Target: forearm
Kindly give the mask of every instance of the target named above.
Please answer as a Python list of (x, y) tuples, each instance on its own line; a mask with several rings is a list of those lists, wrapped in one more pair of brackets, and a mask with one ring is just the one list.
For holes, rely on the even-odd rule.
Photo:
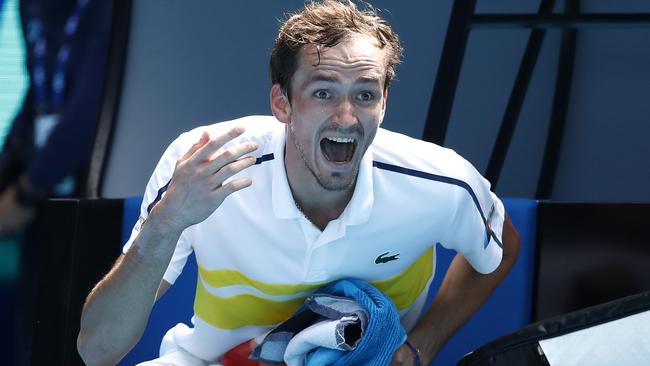
[(516, 262), (519, 251), (519, 238), (509, 219), (505, 219), (503, 237), (504, 246), (502, 261), (495, 271), (487, 275), (480, 274), (474, 270), (464, 257), (456, 255), (449, 268), (438, 293), (425, 315), (410, 333), (409, 337), (421, 350), (423, 357), (424, 364), (428, 364), (452, 335), (475, 313), (504, 279)]
[(170, 262), (181, 234), (185, 228), (203, 221), (213, 213), (229, 195), (251, 185), (251, 178), (242, 178), (226, 181), (234, 175), (255, 164), (255, 157), (242, 157), (258, 148), (255, 143), (241, 143), (217, 153), (227, 142), (241, 135), (245, 129), (236, 127), (212, 139), (205, 131), (195, 144), (177, 161), (166, 193), (154, 207), (127, 253), (118, 261), (111, 271), (91, 292), (84, 306), (78, 340), (78, 349), (85, 362), (92, 365), (115, 364), (138, 340), (144, 330), (158, 291), (162, 294), (166, 288), (161, 280)]
[(129, 251), (121, 257), (111, 271), (93, 289), (87, 299), (82, 312), (80, 332), (78, 339), (78, 349), (85, 362), (90, 365), (115, 364), (135, 345), (143, 333), (164, 273), (170, 261), (182, 230), (170, 228), (159, 216), (152, 212)]
[[(494, 288), (491, 282), (479, 277), (488, 277), (495, 274), (486, 276), (478, 273), (473, 270), (462, 256), (457, 255), (454, 259), (436, 297), (425, 315), (410, 333), (409, 337), (421, 350), (424, 360), (424, 364), (428, 364), (452, 335), (460, 328), (483, 303), (487, 299)], [(488, 282), (482, 288), (480, 284), (484, 282)]]

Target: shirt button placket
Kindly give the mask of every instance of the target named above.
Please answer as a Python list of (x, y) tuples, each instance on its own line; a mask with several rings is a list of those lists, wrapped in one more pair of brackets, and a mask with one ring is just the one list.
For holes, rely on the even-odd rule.
[(328, 249), (326, 246), (323, 246), (318, 248), (311, 252), (311, 256), (310, 261), (311, 265), (309, 269), (307, 277), (308, 281), (313, 282), (320, 282), (326, 280), (328, 274), (326, 269)]

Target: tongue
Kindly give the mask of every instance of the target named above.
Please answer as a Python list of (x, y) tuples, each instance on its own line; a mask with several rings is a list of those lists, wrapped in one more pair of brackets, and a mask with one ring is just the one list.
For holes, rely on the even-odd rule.
[(353, 143), (338, 143), (324, 138), (321, 142), (321, 147), (324, 154), (329, 161), (340, 163), (347, 162), (351, 158), (353, 146)]

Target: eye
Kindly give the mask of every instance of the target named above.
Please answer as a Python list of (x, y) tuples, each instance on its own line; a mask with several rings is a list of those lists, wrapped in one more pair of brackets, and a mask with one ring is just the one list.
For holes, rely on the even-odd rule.
[(371, 92), (367, 91), (363, 91), (365, 92), (362, 92), (357, 95), (357, 99), (363, 102), (369, 102), (375, 99), (375, 95)]
[(332, 96), (331, 95), (328, 91), (323, 89), (318, 89), (320, 90), (316, 90), (313, 94), (317, 99), (328, 99)]

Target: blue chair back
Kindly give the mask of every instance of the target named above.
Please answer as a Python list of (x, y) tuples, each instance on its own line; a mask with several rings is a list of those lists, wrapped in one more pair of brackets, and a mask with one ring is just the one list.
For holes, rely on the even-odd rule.
[[(528, 324), (532, 321), (532, 305), (535, 253), (537, 201), (530, 199), (522, 199), (504, 198), (503, 202), (507, 213), (517, 230), (521, 239), (520, 253), (517, 262), (502, 284), (498, 287), (489, 299), (479, 310), (449, 341), (440, 352), (431, 365), (442, 366), (456, 365), (463, 355), (500, 336), (507, 334)], [(437, 254), (436, 275), (432, 284), (428, 302), (430, 303), (440, 287), (443, 278), (452, 260), (456, 253), (438, 246)]]

